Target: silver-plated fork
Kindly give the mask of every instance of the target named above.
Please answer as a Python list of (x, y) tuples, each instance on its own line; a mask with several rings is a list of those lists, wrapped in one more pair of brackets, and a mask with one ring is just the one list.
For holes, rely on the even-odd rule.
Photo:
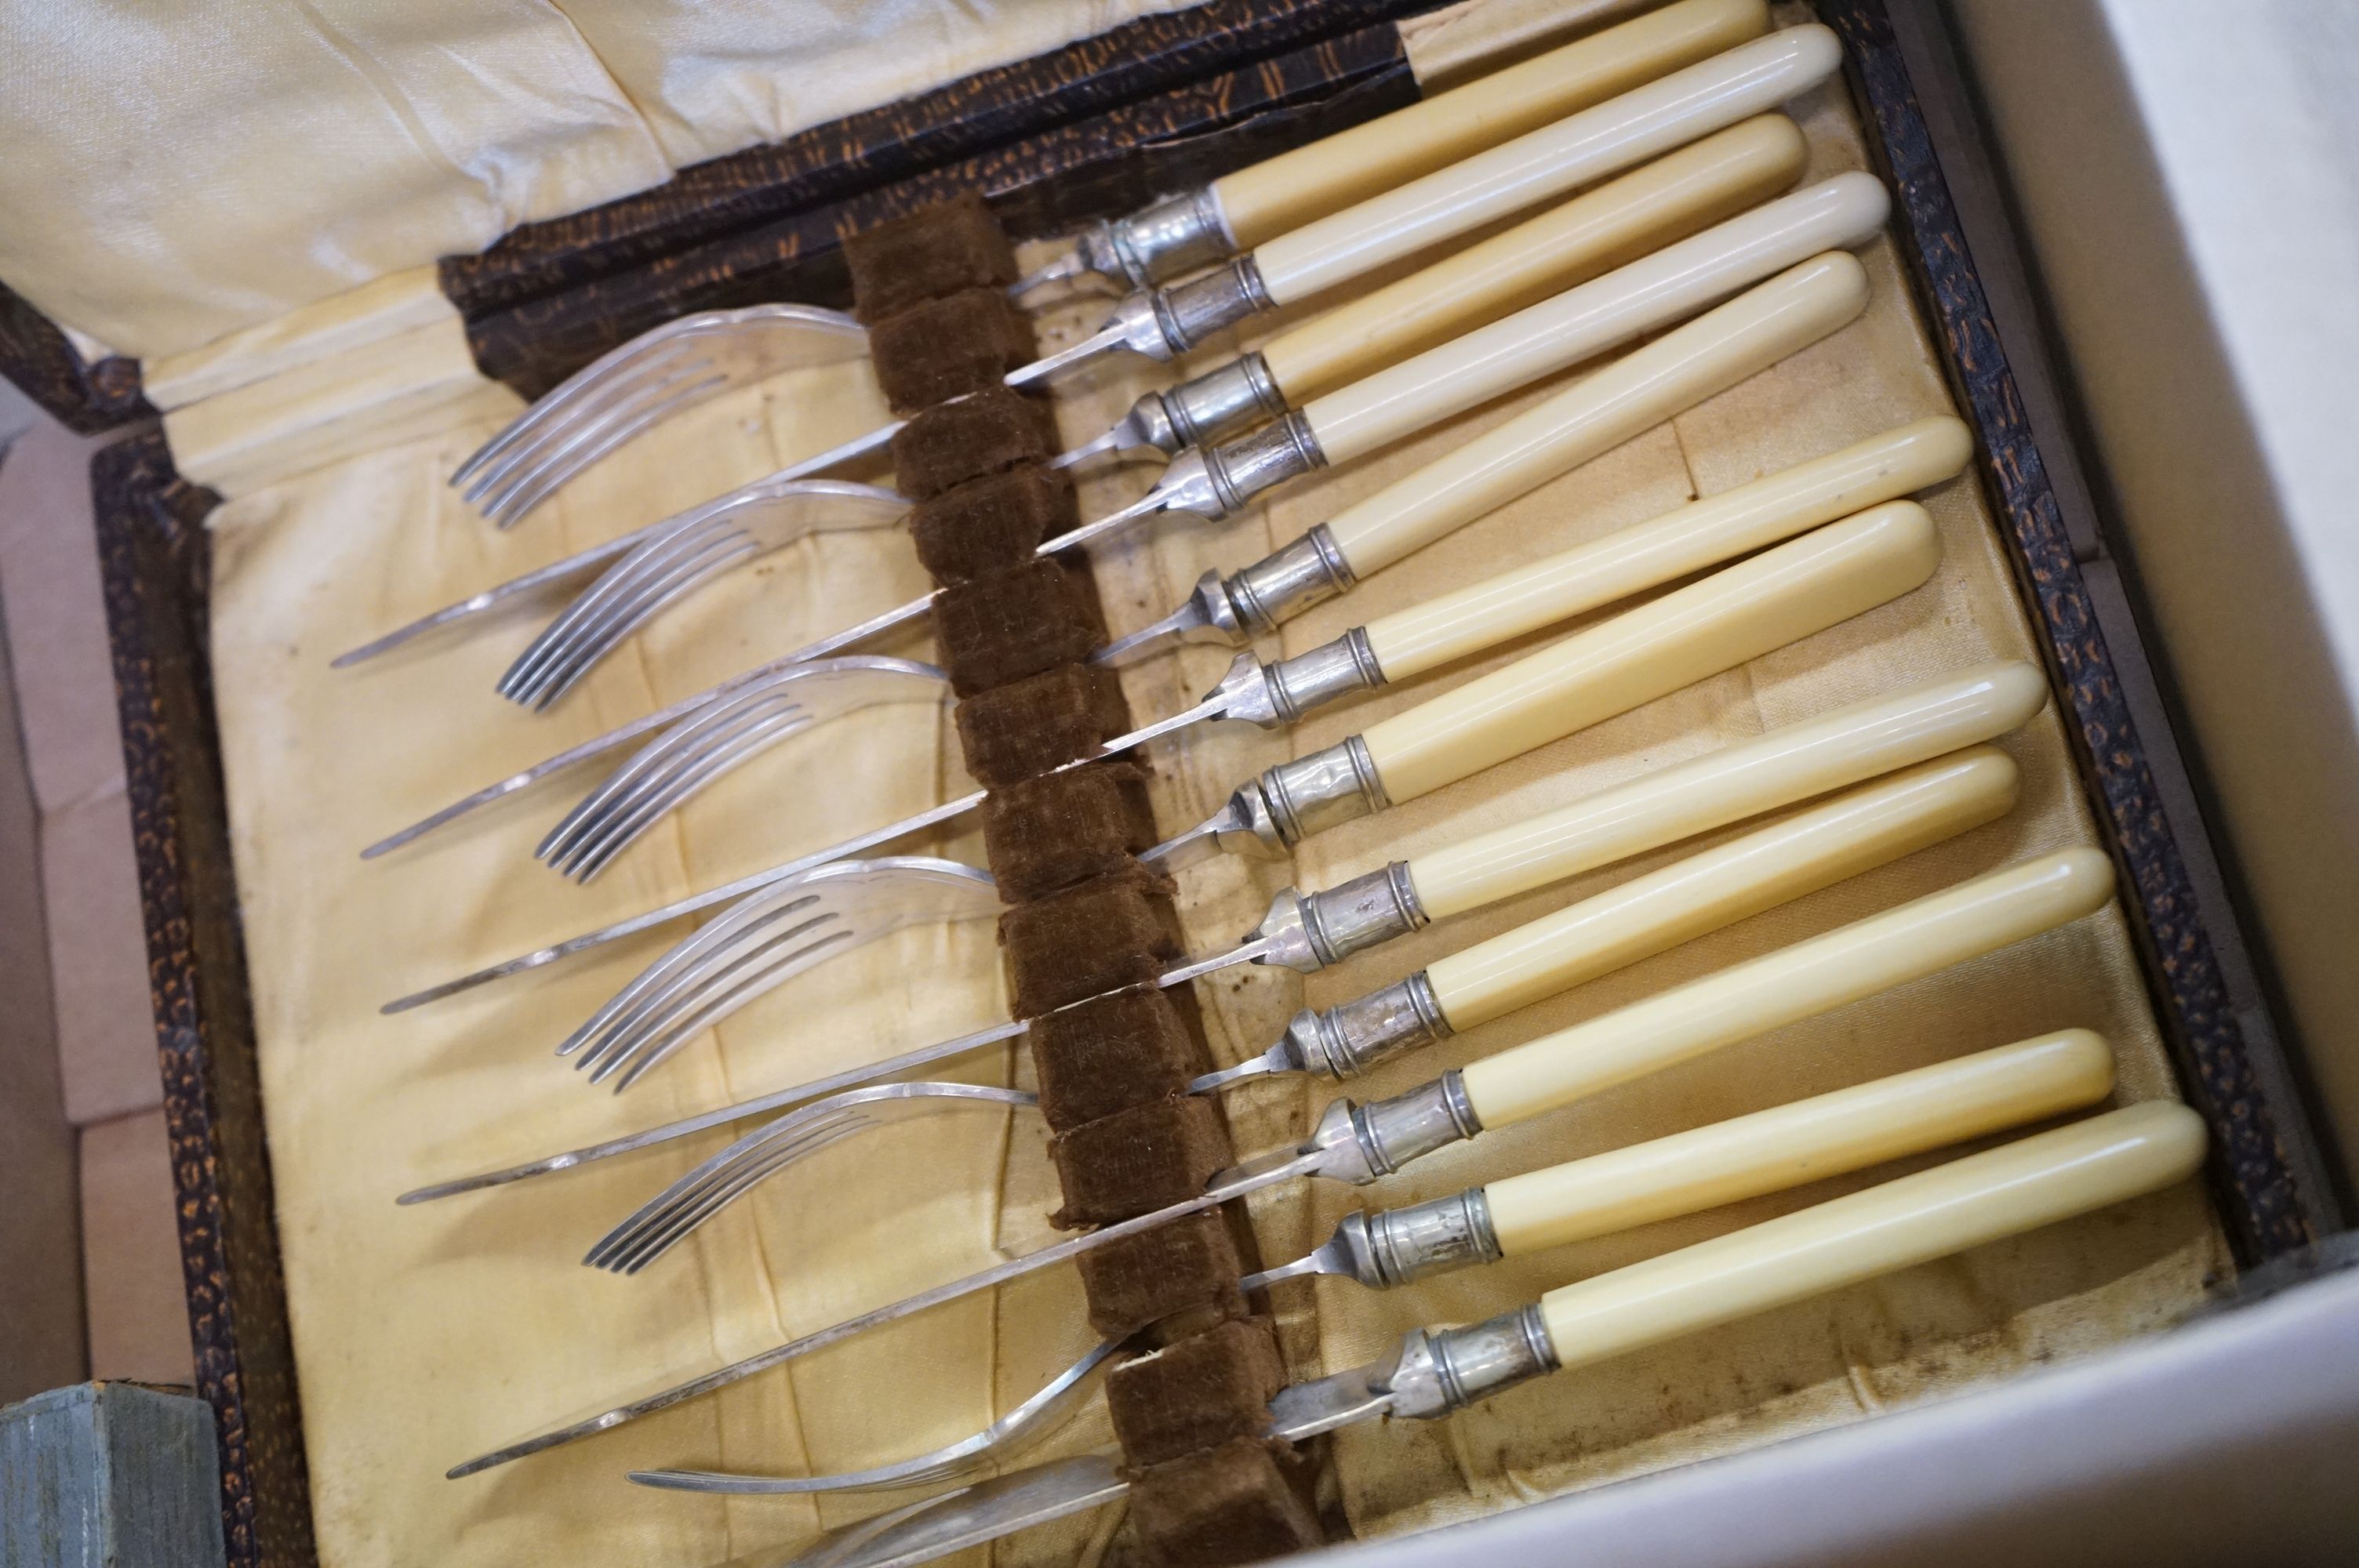
[(511, 665), (496, 685), (501, 695), (535, 709), (545, 708), (655, 614), (725, 573), (817, 534), (890, 526), (907, 516), (908, 500), (881, 487), (838, 481), (771, 479), (750, 485), (688, 513), (637, 545), (595, 579)]
[(626, 1088), (690, 1040), (776, 986), (842, 952), (908, 926), (995, 917), (1000, 906), (990, 873), (931, 856), (828, 862), (750, 895), (669, 951), (608, 1000), (557, 1048), (596, 1083), (617, 1076), (616, 1091)]
[(540, 399), (465, 461), (451, 480), (491, 522), (511, 526), (582, 470), (654, 425), (724, 390), (790, 370), (840, 362), (866, 353), (866, 330), (845, 313), (801, 305), (772, 304), (688, 315), (646, 333), (593, 362)]

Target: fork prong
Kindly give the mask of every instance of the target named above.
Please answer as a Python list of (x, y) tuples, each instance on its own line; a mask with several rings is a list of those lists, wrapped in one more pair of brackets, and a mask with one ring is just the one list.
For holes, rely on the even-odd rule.
[(713, 547), (716, 541), (728, 539), (731, 530), (724, 525), (715, 529), (712, 519), (703, 518), (690, 523), (611, 567), (589, 586), (549, 623), (502, 674), (495, 689), (519, 701), (549, 667), (581, 639), (585, 630), (613, 613), (614, 606)]
[(673, 330), (685, 323), (675, 323), (610, 351), (538, 400), (461, 464), (448, 482), (458, 488), (523, 446), (541, 439), (550, 429), (602, 403), (618, 387), (629, 385), (651, 361), (679, 353), (684, 334)]
[(612, 1021), (670, 982), (673, 977), (721, 945), (820, 903), (818, 894), (807, 892), (781, 899), (777, 890), (768, 890), (750, 895), (674, 946), (621, 989), (557, 1048), (559, 1056), (569, 1055)]
[(765, 1181), (823, 1150), (880, 1124), (859, 1110), (846, 1110), (807, 1127), (788, 1141), (767, 1143), (709, 1170), (694, 1188), (658, 1199), (605, 1239), (584, 1261), (623, 1274), (636, 1274), (684, 1239), (695, 1228)]
[(692, 1021), (669, 1031), (662, 1041), (641, 1047), (617, 1078), (614, 1093), (624, 1093), (700, 1033), (838, 948), (857, 945), (875, 933), (843, 930), (823, 935), (777, 963), (764, 968), (756, 978), (764, 983), (742, 985), (699, 1011)]
[(603, 1028), (578, 1065), (589, 1066), (627, 1057), (644, 1044), (667, 1043), (680, 1027), (693, 1031), (705, 1026), (714, 1004), (729, 1000), (736, 984), (761, 975), (769, 964), (787, 962), (799, 955), (795, 951), (779, 952), (842, 923), (842, 912), (817, 906), (802, 912), (793, 925), (750, 930), (676, 971), (660, 989), (648, 995), (642, 1003)]
[(723, 737), (691, 758), (683, 759), (679, 767), (629, 806), (607, 814), (600, 829), (586, 840), (570, 865), (560, 869), (583, 885), (597, 876), (612, 860), (665, 816), (748, 759), (814, 726), (817, 720), (799, 706)]
[(734, 383), (730, 373), (717, 371), (674, 388), (662, 399), (640, 406), (629, 418), (606, 421), (600, 427), (605, 432), (593, 441), (569, 446), (561, 460), (540, 465), (530, 481), (512, 487), (503, 500), (484, 514), (502, 528), (512, 526), (577, 474), (672, 414)]
[(544, 710), (656, 613), (739, 563), (760, 553), (756, 545), (740, 530), (715, 537), (697, 553), (677, 562), (664, 574), (609, 600), (591, 619), (576, 626), (519, 688), (503, 690), (503, 696)]
[(694, 344), (683, 341), (666, 345), (664, 351), (629, 365), (608, 383), (594, 389), (536, 429), (529, 438), (484, 467), (464, 492), (464, 498), (487, 514), (502, 501), (618, 420), (625, 420), (683, 384), (708, 373), (711, 357), (698, 357)]
[(677, 728), (636, 753), (625, 764), (583, 796), (536, 847), (534, 857), (563, 870), (584, 837), (609, 816), (662, 784), (685, 757), (701, 755), (719, 741), (779, 714), (808, 711), (790, 691), (763, 690), (748, 699), (732, 699)]

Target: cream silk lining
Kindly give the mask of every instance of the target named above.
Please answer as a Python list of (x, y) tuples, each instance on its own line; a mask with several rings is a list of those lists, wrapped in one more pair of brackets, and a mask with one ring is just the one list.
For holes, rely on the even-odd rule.
[(579, 211), (662, 182), (677, 168), (794, 133), (1103, 31), (1174, 0), (745, 0), (653, 5), (632, 0), (204, 0), (147, 4), (10, 6), (0, 17), (0, 278), (49, 317), (122, 352), (147, 359), (184, 351), (440, 256), (477, 253), (519, 224)]
[[(440, 1476), (455, 1460), (1036, 1244), (1052, 1196), (1035, 1118), (969, 1112), (864, 1135), (774, 1182), (638, 1279), (596, 1275), (573, 1261), (599, 1233), (722, 1137), (489, 1195), (397, 1210), (395, 1193), (669, 1118), (973, 1023), (999, 999), (988, 926), (910, 931), (825, 966), (741, 1013), (620, 1098), (577, 1083), (549, 1047), (661, 945), (650, 940), (394, 1019), (375, 1011), (386, 997), (910, 811), (962, 783), (940, 714), (921, 705), (864, 712), (774, 751), (701, 796), (585, 891), (529, 862), (529, 847), (581, 786), (545, 793), (375, 864), (358, 846), (505, 771), (920, 590), (899, 533), (828, 536), (741, 572), (642, 636), (548, 715), (523, 715), (489, 689), (533, 621), (333, 673), (333, 653), (460, 594), (746, 480), (865, 427), (879, 410), (853, 370), (726, 396), (637, 442), (506, 535), (462, 511), (441, 481), (498, 416), (353, 457), (235, 500), (215, 514), (215, 676), (321, 1552), (327, 1568), (596, 1560), (690, 1568), (798, 1540), (897, 1499), (720, 1502), (627, 1487), (623, 1471), (655, 1463), (790, 1471), (873, 1464), (973, 1431), (1084, 1346), (1077, 1287), (1062, 1271), (920, 1318), (637, 1425), (460, 1484)], [(1333, 1496), (1363, 1536), (1394, 1534), (1951, 1394), (2173, 1322), (2228, 1262), (2204, 1199), (2193, 1186), (1508, 1394), (1440, 1425), (1357, 1430), (1334, 1444)], [(1234, 939), (1283, 880), (1313, 887), (1802, 717), (2033, 643), (1988, 511), (1964, 481), (1928, 495), (1945, 548), (1938, 578), (1898, 602), (1424, 800), (1310, 840), (1287, 867), (1225, 859), (1183, 874), (1183, 910), (1200, 949)], [(1287, 1190), (1256, 1206), (1265, 1255), (1290, 1258), (1355, 1202), (1397, 1203), (2071, 1024), (2101, 1029), (2120, 1047), (2122, 1098), (2172, 1092), (2121, 915), (2113, 912), (1440, 1157), (1369, 1192)], [(1456, 535), (1287, 628), (1282, 649), (1300, 651), (1373, 614), (1948, 406), (1891, 247), (1866, 250), (1874, 303), (1843, 332)], [(1353, 1091), (1383, 1095), (1458, 1063), (2001, 864), (2095, 835), (2053, 710), (2006, 742), (2024, 768), (2024, 799), (2009, 819), (1401, 1061)], [(1487, 1316), (1554, 1284), (1821, 1197), (1860, 1177), (1375, 1296), (1337, 1281), (1287, 1286), (1277, 1301), (1298, 1375), (1366, 1360), (1407, 1325)], [(1223, 524), (1164, 524), (1106, 553), (1099, 576), (1117, 631), (1167, 609), (1207, 566), (1234, 567), (1531, 401), (1528, 396), (1306, 482)], [(1201, 990), (1216, 1053), (1262, 1047), (1297, 1005), (1334, 1001), (1669, 858), (1663, 854), (1447, 923), (1312, 979), (1235, 970)], [(1168, 831), (1196, 820), (1253, 768), (1325, 743), (1514, 655), (1513, 650), (1270, 734), (1213, 728), (1156, 750), (1158, 816)], [(1194, 648), (1125, 676), (1137, 715), (1168, 713), (1212, 684), (1228, 654)], [(1229, 1099), (1241, 1150), (1286, 1137), (1332, 1090), (1275, 1083)], [(1067, 436), (1089, 436), (1153, 378), (1115, 365), (1060, 386)], [(1102, 1515), (1002, 1544), (1007, 1563), (1090, 1561), (1115, 1522)], [(1815, 178), (1863, 162), (1847, 105), (1808, 105)], [(1136, 471), (1085, 485), (1088, 513), (1138, 492)], [(1049, 317), (1044, 348), (1095, 325), (1091, 307)], [(1105, 1441), (1097, 1407), (1047, 1454)], [(967, 1076), (995, 1082), (1010, 1058), (987, 1054)]]

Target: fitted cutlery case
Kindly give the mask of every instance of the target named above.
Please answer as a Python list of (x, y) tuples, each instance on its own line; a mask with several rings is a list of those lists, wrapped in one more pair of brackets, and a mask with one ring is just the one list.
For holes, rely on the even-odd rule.
[[(693, 1113), (993, 1020), (1006, 998), (992, 920), (917, 925), (846, 950), (726, 1018), (622, 1095), (584, 1082), (552, 1047), (681, 931), (655, 932), (408, 1012), (378, 1011), (401, 993), (938, 804), (969, 788), (947, 694), (864, 708), (788, 741), (706, 787), (582, 885), (533, 860), (533, 845), (579, 790), (539, 791), (369, 861), (361, 847), (474, 786), (928, 589), (902, 529), (820, 533), (713, 583), (537, 713), (492, 690), (538, 623), (528, 614), (333, 671), (335, 654), (471, 591), (684, 508), (865, 430), (886, 413), (875, 375), (857, 362), (791, 369), (658, 423), (506, 532), (470, 511), (445, 480), (528, 401), (636, 334), (686, 313), (775, 301), (849, 306), (843, 235), (976, 189), (1032, 266), (1071, 228), (1386, 113), (1636, 12), (1633, 5), (1217, 0), (1184, 10), (1038, 7), (1012, 44), (936, 16), (895, 70), (853, 50), (840, 117), (701, 159), (692, 118), (658, 135), (678, 173), (636, 193), (537, 216), (488, 245), (138, 361), (103, 354), (9, 295), (0, 343), (9, 374), (82, 428), (162, 418), (98, 454), (92, 470), (200, 1381), (217, 1415), (232, 1563), (767, 1562), (897, 1495), (720, 1498), (630, 1487), (630, 1469), (842, 1470), (887, 1462), (984, 1427), (1093, 1343), (1072, 1271), (1045, 1270), (606, 1434), (454, 1481), (442, 1473), (468, 1456), (1056, 1238), (1059, 1176), (1041, 1119), (999, 1103), (884, 1127), (813, 1155), (630, 1278), (580, 1266), (602, 1232), (731, 1137), (725, 1130), (509, 1188), (397, 1208), (401, 1192)], [(1878, 0), (1777, 5), (1777, 26), (1823, 21), (1843, 42), (1842, 75), (1790, 103), (1811, 180), (1865, 169), (1891, 193), (1857, 319), (1287, 622), (1256, 646), (1298, 654), (1382, 615), (1924, 416), (1954, 412), (1974, 439), (1965, 472), (1920, 493), (1940, 555), (1922, 587), (1451, 785), (1305, 838), (1282, 860), (1223, 856), (1176, 872), (1177, 952), (1212, 953), (1255, 927), (1281, 887), (1322, 888), (1847, 705), (1992, 659), (2029, 660), (2050, 682), (2048, 707), (2000, 741), (2022, 780), (2006, 816), (1434, 1044), (1346, 1088), (1364, 1100), (2036, 854), (2093, 846), (2114, 863), (2118, 897), (2088, 919), (1604, 1093), (1364, 1191), (1330, 1184), (1257, 1194), (1243, 1235), (1272, 1264), (1315, 1246), (1353, 1208), (1413, 1201), (2063, 1028), (2094, 1029), (2115, 1048), (2114, 1104), (2182, 1098), (2212, 1133), (2199, 1182), (1498, 1396), (1439, 1424), (1354, 1427), (1307, 1447), (1306, 1500), (1330, 1541), (1392, 1539), (1982, 1390), (2159, 1332), (2340, 1227), (2309, 1106), (2285, 1068), (2217, 871), (2132, 617), (2083, 578), (2104, 546), (2067, 525), (2020, 388), (2046, 373), (2039, 345), (2001, 333), (1984, 278), (2018, 272), (1956, 83)], [(1865, 1184), (1856, 1174), (1375, 1294), (1299, 1281), (1269, 1294), (1275, 1351), (1298, 1379), (1372, 1360), (1419, 1324), (1474, 1322), (1557, 1286)], [(1154, 519), (1092, 551), (1093, 593), (1115, 635), (1562, 389), (1572, 372), (1277, 490), (1221, 520)], [(1668, 848), (1431, 926), (1320, 973), (1229, 968), (1190, 991), (1214, 1065), (1256, 1054), (1304, 1008), (1327, 1008), (1680, 857)], [(1178, 834), (1260, 769), (1319, 751), (1542, 647), (1551, 631), (1267, 730), (1213, 724), (1146, 748), (1121, 806)], [(1302, 1137), (1331, 1088), (1277, 1077), (1228, 1094), (1225, 1133), (1240, 1153)], [(1052, 384), (1064, 442), (1098, 432), (1163, 377), (1155, 364), (1110, 359)], [(1010, 1564), (1135, 1560), (1136, 1539), (1107, 1509), (978, 1548)], [(1180, 712), (1222, 678), (1231, 650), (1188, 645), (1120, 673), (1135, 722)], [(1027, 1053), (1001, 1045), (943, 1072), (987, 1087), (1038, 1089)], [(1094, 331), (1106, 303), (1082, 295), (1034, 317), (1044, 352)], [(1135, 501), (1144, 470), (1078, 468), (1079, 516)], [(1096, 1400), (1038, 1453), (1080, 1454), (1114, 1435)], [(983, 864), (984, 832), (970, 823), (902, 849)], [(1284, 311), (1201, 350), (1194, 370), (1303, 319)], [(863, 652), (928, 660), (922, 627)]]

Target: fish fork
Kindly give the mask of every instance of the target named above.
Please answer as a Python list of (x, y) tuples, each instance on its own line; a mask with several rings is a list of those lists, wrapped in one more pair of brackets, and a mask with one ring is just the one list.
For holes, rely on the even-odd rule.
[[(1094, 273), (1142, 288), (1201, 267), (1509, 141), (1762, 34), (1768, 22), (1760, 0), (1685, 0), (1657, 14), (1573, 43), (1490, 77), (1232, 174), (1124, 221), (1085, 231), (1071, 252), (1010, 288), (1019, 299), (1046, 284)], [(846, 315), (798, 304), (699, 313), (662, 326), (602, 357), (543, 398), (463, 463), (451, 481), (495, 522), (510, 526), (590, 464), (668, 416), (719, 392), (796, 366), (837, 362), (864, 351), (865, 333)], [(1414, 249), (1449, 237), (1438, 233), (1410, 242)], [(1489, 221), (1477, 218), (1449, 233)]]
[[(1939, 543), (1930, 517), (1911, 502), (1875, 507), (1794, 539), (1572, 635), (1304, 758), (1278, 765), (1241, 786), (1221, 812), (1150, 849), (1140, 859), (1176, 866), (1210, 851), (1282, 854), (1310, 833), (1415, 798), (1896, 599), (1925, 582), (1939, 562)], [(979, 791), (789, 863), (441, 984), (430, 994), (446, 996), (734, 898), (783, 874), (957, 817), (981, 803)], [(1323, 677), (1354, 689), (1375, 665), (1364, 644), (1348, 637), (1329, 647), (1336, 656), (1317, 666)], [(1127, 745), (1183, 724), (1232, 695), (1223, 689), (1206, 705), (1123, 739)], [(419, 993), (389, 1005), (403, 1009), (427, 998)]]
[(488, 518), (504, 528), (514, 524), (579, 472), (654, 425), (730, 387), (746, 385), (786, 371), (840, 363), (864, 351), (866, 330), (842, 312), (794, 304), (769, 304), (684, 316), (617, 348), (569, 378), (464, 461), (450, 481)]
[[(1058, 456), (1051, 466), (1067, 467), (1102, 451), (1155, 449), (1167, 457), (1230, 434), (1264, 416), (1284, 415), (1298, 401), (1453, 336), (1728, 215), (1789, 185), (1804, 153), (1799, 132), (1781, 114), (1758, 116), (1658, 160), (1419, 272), (1278, 334), (1259, 350), (1164, 392), (1149, 392), (1103, 436)], [(430, 613), (335, 660), (342, 668), (401, 645), (425, 632), (469, 621), (553, 583), (574, 579), (642, 543), (745, 494), (796, 481), (810, 466), (799, 463), (733, 493), (527, 573)]]
[[(2004, 1144), (1550, 1291), (1537, 1303), (1468, 1327), (1415, 1329), (1378, 1362), (1284, 1389), (1270, 1401), (1268, 1436), (1293, 1442), (1377, 1419), (1438, 1419), (1539, 1376), (1597, 1362), (2126, 1202), (2188, 1179), (2201, 1168), (2208, 1140), (2202, 1119), (2177, 1101), (2147, 1101)], [(828, 1532), (793, 1559), (765, 1559), (775, 1568), (908, 1568), (1122, 1498), (1133, 1484), (1111, 1456), (1093, 1453), (988, 1480)], [(637, 1483), (701, 1492), (737, 1494), (805, 1490), (767, 1477), (665, 1471), (631, 1473)]]
[(518, 655), (497, 683), (498, 693), (521, 705), (542, 709), (566, 691), (627, 636), (666, 607), (730, 570), (818, 534), (886, 526), (900, 522), (908, 509), (905, 497), (877, 487), (827, 480), (761, 482), (692, 512), (670, 527), (643, 540), (604, 572)]
[(2102, 852), (2080, 847), (2034, 858), (1745, 962), (1448, 1072), (1407, 1093), (1363, 1106), (1342, 1097), (1329, 1103), (1306, 1138), (1257, 1154), (1213, 1178), (1201, 1195), (1001, 1261), (988, 1269), (866, 1312), (595, 1416), (532, 1436), (453, 1467), (451, 1477), (473, 1474), (680, 1403), (888, 1324), (1296, 1178), (1321, 1178), (1367, 1185), (1433, 1152), (1569, 1106), (1603, 1091), (1973, 959), (2093, 914), (2114, 895), (2113, 866)]
[[(1269, 1051), (1195, 1079), (1188, 1092), (1211, 1093), (1277, 1073), (1309, 1073), (1337, 1079), (1498, 1017), (1995, 819), (2013, 807), (2017, 771), (2001, 752), (1978, 748), (1845, 793), (1794, 817), (1762, 827), (1464, 950), (1379, 990), (1297, 1020)], [(821, 1098), (745, 1135), (651, 1199), (594, 1245), (583, 1261), (614, 1272), (638, 1273), (727, 1204), (802, 1159), (816, 1129), (839, 1127), (871, 1095), (920, 1093), (911, 1086), (892, 1085)], [(944, 1091), (964, 1098), (963, 1085)]]
[[(1300, 1258), (1245, 1277), (1241, 1287), (1249, 1295), (1285, 1280), (1324, 1276), (1386, 1291), (1435, 1275), (1701, 1212), (2086, 1108), (2112, 1092), (2113, 1047), (2092, 1031), (2074, 1029), (2049, 1034), (1560, 1164), (1410, 1206), (1347, 1215), (1326, 1241)], [(1028, 1400), (973, 1435), (910, 1459), (868, 1470), (799, 1477), (736, 1476), (672, 1470), (635, 1475), (644, 1484), (691, 1491), (768, 1495), (911, 1487), (949, 1480), (1015, 1456), (1058, 1430), (1093, 1371), (1122, 1346), (1112, 1339), (1093, 1346)], [(1492, 1216), (1512, 1217), (1504, 1230)]]
[[(2020, 725), (2045, 704), (2047, 690), (2037, 669), (2017, 663), (1994, 665), (1783, 727), (1598, 793), (1536, 817), (1428, 852), (1382, 874), (1306, 893), (1281, 892), (1263, 923), (1228, 955), (1187, 967), (1199, 974), (1247, 959), (1269, 958), (1305, 971), (1438, 920), (1995, 739)], [(596, 1144), (409, 1194), (402, 1202), (423, 1201), (565, 1170), (777, 1109), (858, 1084), (917, 1069), (1013, 1033), (1004, 1030), (985, 1039), (963, 1038)], [(677, 949), (601, 1011), (630, 1006), (687, 966)], [(1414, 896), (1389, 930), (1361, 909), (1397, 887)]]

